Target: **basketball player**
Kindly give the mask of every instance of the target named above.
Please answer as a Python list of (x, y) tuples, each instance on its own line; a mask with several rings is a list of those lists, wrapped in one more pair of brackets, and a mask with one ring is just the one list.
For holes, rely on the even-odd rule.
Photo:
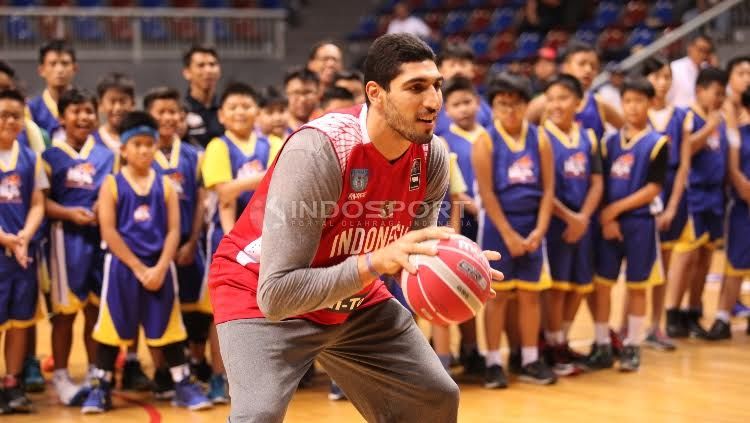
[(104, 75), (99, 80), (96, 88), (99, 105), (99, 110), (104, 116), (105, 122), (93, 134), (95, 140), (109, 148), (115, 155), (119, 154), (120, 148), (119, 135), (117, 129), (123, 118), (128, 112), (134, 110), (135, 104), (135, 84), (132, 78), (127, 75), (117, 72), (113, 72)]
[[(418, 243), (429, 239), (446, 239), (452, 231), (446, 228), (431, 228), (448, 183), (448, 154), (433, 135), (436, 116), (442, 102), (440, 90), (442, 81), (431, 49), (422, 41), (405, 33), (380, 36), (370, 47), (365, 64), (367, 104), (327, 115), (304, 126), (291, 136), (232, 231), (222, 241), (211, 265), (209, 284), (222, 350), (227, 366), (232, 401), (231, 422), (281, 422), (298, 381), (316, 358), (368, 421), (412, 421), (453, 422), (457, 419), (458, 387), (444, 370), (407, 310), (391, 298), (378, 276), (416, 270), (408, 260), (409, 253), (436, 254), (432, 248)], [(356, 212), (366, 206), (375, 211)]]
[[(49, 145), (49, 140), (46, 136), (46, 132), (41, 129), (27, 114), (24, 118), (24, 122), (23, 129), (16, 139), (22, 144), (31, 148), (36, 152), (41, 153)], [(16, 72), (9, 64), (4, 61), (0, 60), (0, 91), (9, 90), (17, 90), (16, 77)]]
[(39, 51), (39, 61), (38, 72), (47, 86), (41, 95), (33, 98), (27, 103), (32, 118), (41, 128), (45, 130), (50, 138), (54, 139), (60, 128), (58, 109), (57, 104), (62, 93), (72, 87), (72, 83), (78, 69), (75, 51), (72, 46), (62, 39), (54, 39), (44, 44)]

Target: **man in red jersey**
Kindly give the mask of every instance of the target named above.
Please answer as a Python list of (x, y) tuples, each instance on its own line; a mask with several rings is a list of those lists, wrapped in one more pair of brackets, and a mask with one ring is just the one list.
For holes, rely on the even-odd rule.
[[(457, 419), (458, 388), (447, 373), (407, 311), (391, 297), (378, 276), (416, 270), (408, 260), (409, 254), (436, 254), (434, 248), (419, 242), (450, 237), (450, 229), (433, 227), (448, 183), (448, 154), (433, 133), (436, 117), (442, 103), (442, 78), (436, 67), (434, 54), (425, 43), (410, 35), (395, 34), (378, 38), (370, 48), (365, 66), (367, 104), (326, 115), (305, 125), (292, 134), (232, 231), (221, 241), (210, 268), (209, 287), (232, 397), (231, 422), (281, 422), (299, 380), (316, 358), (368, 421), (408, 421), (453, 422)], [(488, 259), (498, 259), (498, 253), (488, 253)]]

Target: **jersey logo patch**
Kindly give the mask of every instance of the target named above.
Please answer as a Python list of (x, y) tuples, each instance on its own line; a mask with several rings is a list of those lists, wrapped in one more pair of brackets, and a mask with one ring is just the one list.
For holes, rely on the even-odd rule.
[(180, 199), (185, 199), (184, 189), (183, 184), (184, 186), (185, 178), (180, 172), (176, 171), (167, 175), (172, 183), (173, 187), (178, 195)]
[(529, 155), (524, 155), (515, 161), (508, 169), (508, 179), (510, 184), (527, 183), (532, 183), (536, 181), (536, 178), (534, 170), (534, 165), (533, 161)]
[(93, 189), (94, 187), (94, 179), (96, 171), (95, 167), (90, 162), (83, 162), (71, 167), (67, 170), (65, 186), (70, 188)]
[(718, 132), (714, 131), (707, 139), (707, 145), (711, 150), (715, 151), (720, 149), (720, 140)]
[(362, 192), (365, 190), (368, 182), (369, 170), (365, 168), (355, 168), (350, 170), (350, 186), (351, 190), (357, 193)]
[(566, 159), (563, 165), (563, 169), (565, 177), (572, 178), (579, 178), (584, 177), (586, 173), (587, 159), (586, 154), (579, 151)]
[(150, 209), (149, 205), (144, 204), (139, 206), (135, 209), (133, 214), (133, 218), (135, 222), (143, 222), (147, 221), (151, 219)]
[(414, 191), (418, 189), (420, 185), (421, 179), (421, 158), (416, 158), (413, 162), (410, 174), (409, 191)]
[(634, 157), (632, 153), (628, 153), (617, 158), (612, 165), (610, 173), (612, 177), (620, 179), (629, 179), (631, 174), (632, 169), (634, 162)]
[(20, 176), (14, 173), (3, 177), (0, 181), (0, 203), (21, 203), (21, 180)]
[(251, 161), (247, 162), (240, 167), (237, 173), (237, 179), (242, 179), (250, 177), (254, 175), (263, 171), (264, 167), (259, 160), (256, 159)]

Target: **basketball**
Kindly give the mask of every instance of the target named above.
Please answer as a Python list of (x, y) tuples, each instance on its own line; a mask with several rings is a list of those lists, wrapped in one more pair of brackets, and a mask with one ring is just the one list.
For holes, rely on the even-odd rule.
[(453, 235), (449, 239), (437, 241), (427, 241), (428, 244), (437, 244), (438, 254), (434, 256), (416, 255), (410, 256), (410, 260), (417, 268), (417, 274), (412, 274), (403, 269), (402, 273), (401, 284), (404, 295), (409, 305), (417, 315), (435, 324), (444, 325), (461, 323), (474, 317), (489, 297), (491, 277), (489, 263), (476, 243), (461, 235)]

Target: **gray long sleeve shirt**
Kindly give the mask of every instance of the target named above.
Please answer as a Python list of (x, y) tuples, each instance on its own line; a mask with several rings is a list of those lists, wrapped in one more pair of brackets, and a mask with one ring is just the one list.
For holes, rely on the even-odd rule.
[[(304, 221), (292, 219), (299, 204), (336, 204), (343, 189), (342, 171), (336, 153), (326, 135), (314, 129), (304, 129), (295, 134), (280, 153), (268, 191), (262, 234), (261, 261), (257, 298), (258, 306), (269, 320), (279, 320), (332, 306), (338, 301), (353, 295), (364, 288), (357, 269), (357, 256), (352, 256), (340, 263), (329, 267), (317, 268), (310, 267), (318, 248), (325, 220), (325, 213), (305, 217)], [(434, 137), (431, 142), (427, 173), (427, 186), (424, 200), (431, 213), (418, 213), (412, 224), (412, 230), (435, 225), (442, 200), (448, 187), (449, 164), (448, 153), (438, 137)]]

